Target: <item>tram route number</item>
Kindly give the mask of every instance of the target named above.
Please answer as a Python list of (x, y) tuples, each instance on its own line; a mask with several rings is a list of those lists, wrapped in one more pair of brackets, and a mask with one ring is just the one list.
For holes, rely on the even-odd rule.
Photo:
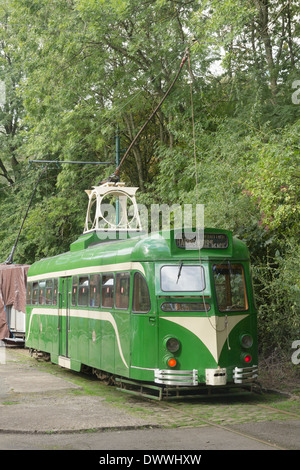
[(176, 454), (178, 453), (170, 454), (172, 453), (164, 454), (148, 454), (140, 455), (138, 452), (137, 457), (129, 456), (116, 456), (108, 454), (100, 457), (99, 462), (100, 465), (120, 465), (125, 467), (130, 468), (132, 464), (142, 464), (146, 465), (153, 464), (158, 464), (159, 465), (166, 464), (185, 465), (183, 464), (192, 465), (199, 465), (201, 460), (201, 454)]
[(293, 364), (298, 365), (300, 364), (300, 340), (295, 340), (297, 341), (293, 341), (292, 345), (292, 349), (296, 349), (295, 350), (292, 355), (291, 358)]

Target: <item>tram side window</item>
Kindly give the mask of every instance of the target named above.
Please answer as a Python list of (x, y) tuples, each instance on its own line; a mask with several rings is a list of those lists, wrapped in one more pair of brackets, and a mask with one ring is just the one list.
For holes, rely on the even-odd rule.
[(58, 287), (58, 279), (54, 279), (53, 284), (53, 305), (57, 305), (57, 301)]
[(78, 296), (78, 305), (81, 306), (88, 306), (89, 288), (89, 277), (87, 276), (81, 276), (83, 277), (79, 277), (79, 281)]
[(102, 277), (102, 307), (113, 307), (114, 297), (114, 275), (112, 274), (104, 274)]
[(147, 313), (151, 310), (151, 305), (148, 286), (146, 281), (144, 277), (140, 273), (136, 272), (134, 276), (133, 295), (133, 303), (132, 308), (133, 312), (138, 313)]
[(243, 266), (240, 264), (234, 264), (229, 263), (223, 264), (214, 265), (213, 268), (214, 279), (216, 292), (218, 307), (220, 311), (240, 311), (247, 310), (248, 306)]
[(124, 309), (128, 309), (129, 305), (129, 300), (130, 278), (130, 274), (127, 272), (123, 273), (117, 273), (116, 276), (116, 282), (115, 303), (115, 307), (117, 308)]
[(40, 281), (39, 284), (39, 302), (37, 302), (41, 305), (45, 305), (45, 289), (46, 281)]
[(78, 276), (74, 276), (72, 280), (72, 293), (71, 304), (72, 306), (76, 306), (77, 304), (77, 292), (78, 280)]
[(38, 282), (33, 282), (32, 289), (32, 304), (34, 305), (38, 304), (38, 298), (39, 286)]
[(46, 305), (52, 305), (53, 289), (53, 280), (51, 279), (47, 280), (46, 281), (46, 291), (45, 295), (46, 299)]
[(27, 283), (26, 296), (26, 304), (29, 305), (31, 304), (31, 299), (32, 287), (32, 283), (30, 282)]
[(90, 275), (90, 303), (89, 303), (91, 307), (99, 307), (100, 305), (100, 296), (101, 276), (100, 274), (96, 274), (94, 275)]

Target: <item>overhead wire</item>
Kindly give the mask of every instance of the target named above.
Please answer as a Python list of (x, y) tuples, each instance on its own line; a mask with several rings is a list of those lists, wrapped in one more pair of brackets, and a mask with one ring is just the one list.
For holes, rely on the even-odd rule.
[[(189, 49), (187, 55), (190, 80), (190, 99), (191, 105), (192, 127), (193, 155), (194, 159), (195, 173), (195, 183), (196, 201), (196, 205), (199, 200), (198, 185), (198, 176), (197, 159), (196, 144), (195, 123), (194, 110), (193, 93), (193, 89), (192, 85), (193, 81), (193, 76), (191, 66)], [(227, 342), (228, 348), (230, 351), (229, 339), (228, 318), (225, 314), (224, 327), (225, 328), (219, 329), (217, 323), (218, 316), (216, 320), (215, 325), (212, 322), (211, 318), (208, 313), (204, 291), (202, 289), (202, 299), (205, 313), (209, 323), (216, 332), (220, 333), (227, 329)], [(196, 217), (195, 229), (196, 227), (196, 247), (198, 243), (198, 249), (199, 265), (202, 266), (201, 248), (201, 243), (202, 239), (201, 234), (201, 230), (203, 230), (203, 244), (204, 242), (204, 227), (199, 227), (198, 222)], [(197, 217), (197, 210), (196, 215)]]
[[(86, 139), (100, 130), (104, 126), (115, 121), (115, 116), (121, 113), (130, 103), (138, 98), (138, 96), (145, 90), (140, 89), (123, 104), (118, 107), (115, 111), (114, 115), (108, 118), (98, 126), (77, 142), (73, 144), (69, 150), (68, 148), (68, 153), (75, 151), (77, 147), (79, 147)], [(29, 173), (28, 176), (10, 185), (6, 185), (0, 186), (0, 192), (2, 189), (4, 190), (17, 187), (21, 185), (25, 182), (31, 177)], [(163, 74), (163, 70), (160, 70), (148, 83), (152, 83)], [(174, 63), (178, 61), (178, 52), (176, 51), (175, 57), (170, 61), (169, 67), (173, 67)], [(185, 51), (191, 45), (191, 41), (185, 43)], [(54, 158), (53, 163), (60, 163), (59, 157), (55, 159)], [(84, 180), (84, 177), (80, 180), (79, 181)], [(195, 42), (193, 39), (193, 45)], [(112, 160), (112, 165), (114, 163)], [(89, 107), (92, 109), (92, 106)]]
[(162, 98), (142, 127), (136, 135), (132, 141), (130, 145), (126, 151), (120, 163), (111, 177), (112, 178), (118, 177), (120, 172), (121, 167), (126, 159), (130, 151), (139, 137), (153, 117), (157, 112), (162, 105), (165, 100), (170, 93), (178, 78), (182, 70), (184, 64), (188, 56), (188, 48), (186, 48), (185, 53), (183, 57), (179, 68), (171, 84)]
[[(133, 140), (116, 170), (115, 169), (114, 175), (117, 176), (120, 170), (121, 166), (124, 162), (132, 147), (149, 122), (168, 96), (170, 92), (178, 78), (180, 73), (187, 58), (189, 49), (185, 48), (185, 53), (183, 57), (179, 68), (171, 84), (157, 106), (155, 108), (151, 115), (138, 133)], [(42, 176), (47, 169), (50, 161), (45, 161), (45, 166), (41, 172), (37, 180), (28, 206), (25, 214), (15, 242), (8, 258), (6, 259), (5, 264), (11, 264), (13, 261), (13, 256), (16, 249), (17, 244), (30, 207), (38, 185), (40, 181)], [(46, 193), (46, 208), (48, 204), (48, 190)], [(60, 160), (53, 160), (54, 163)], [(78, 180), (75, 185), (78, 186)], [(68, 191), (70, 191), (70, 187), (68, 187)], [(81, 143), (84, 139), (79, 142)], [(46, 177), (48, 180), (48, 175)]]

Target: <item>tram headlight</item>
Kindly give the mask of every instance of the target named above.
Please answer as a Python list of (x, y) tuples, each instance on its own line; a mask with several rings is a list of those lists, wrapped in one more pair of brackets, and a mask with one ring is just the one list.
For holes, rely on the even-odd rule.
[(173, 353), (177, 352), (180, 348), (180, 342), (177, 338), (171, 337), (167, 337), (165, 341), (165, 346), (168, 351), (172, 353)]
[(243, 334), (240, 339), (242, 347), (246, 348), (247, 349), (251, 347), (252, 347), (253, 343), (253, 339), (251, 335), (249, 334)]

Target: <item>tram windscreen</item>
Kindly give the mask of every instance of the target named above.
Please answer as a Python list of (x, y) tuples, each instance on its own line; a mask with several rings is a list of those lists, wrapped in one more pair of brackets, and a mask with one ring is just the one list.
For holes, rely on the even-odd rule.
[(205, 281), (204, 270), (202, 266), (183, 265), (182, 262), (180, 265), (164, 266), (161, 269), (161, 287), (162, 291), (169, 292), (196, 292), (203, 291), (205, 288)]
[(240, 264), (235, 264), (228, 263), (224, 264), (219, 264), (213, 265), (213, 271), (218, 307), (220, 311), (243, 311), (248, 309), (248, 305), (246, 291), (246, 287), (243, 266)]

